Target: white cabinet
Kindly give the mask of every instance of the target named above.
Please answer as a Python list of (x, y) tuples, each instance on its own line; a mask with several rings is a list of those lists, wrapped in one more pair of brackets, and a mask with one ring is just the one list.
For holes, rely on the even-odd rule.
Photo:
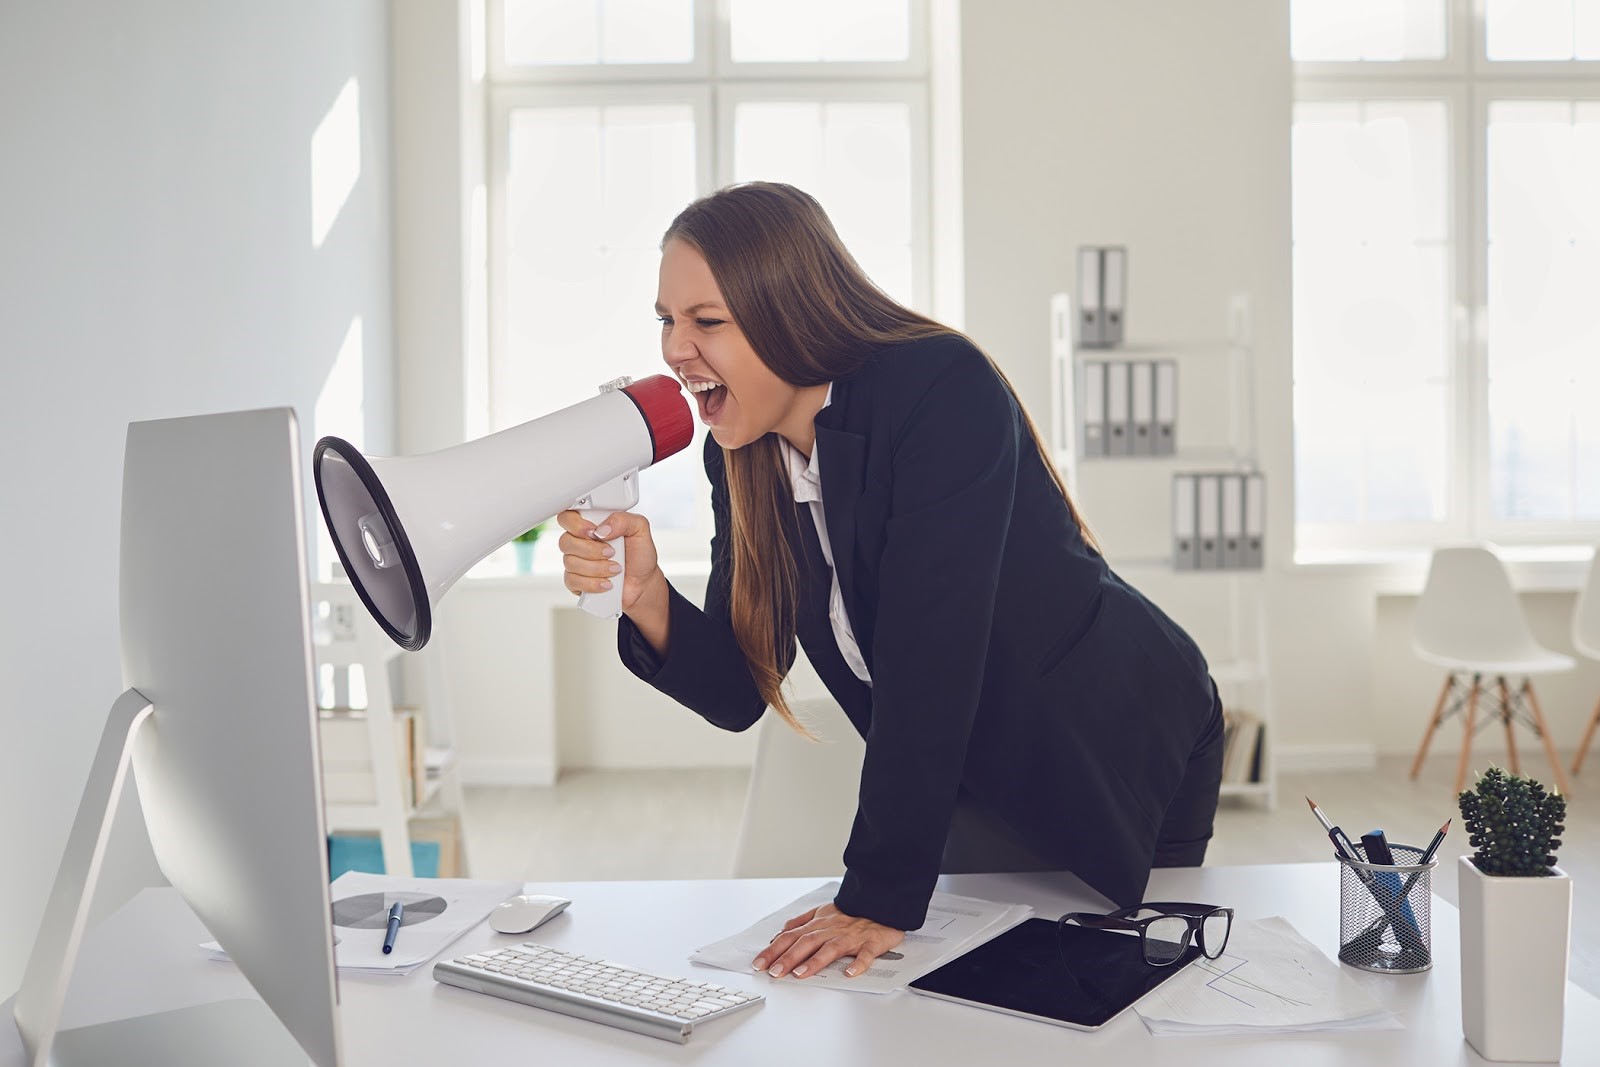
[[(1176, 618), (1201, 644), (1226, 707), (1247, 710), (1264, 723), (1257, 779), (1224, 783), (1222, 794), (1254, 797), (1275, 805), (1276, 779), (1271, 689), (1268, 668), (1264, 570), (1180, 570), (1173, 565), (1173, 475), (1200, 472), (1258, 473), (1254, 360), (1248, 296), (1236, 296), (1227, 307), (1226, 329), (1218, 338), (1160, 343), (1136, 342), (1110, 348), (1078, 349), (1074, 346), (1069, 295), (1058, 292), (1050, 303), (1052, 389), (1049, 443), (1060, 472), (1116, 572)], [(1085, 454), (1082, 415), (1086, 364), (1141, 363), (1158, 360), (1176, 363), (1176, 446), (1171, 454)]]
[(454, 751), (449, 697), (437, 648), (419, 651), (425, 682), (421, 718), (396, 707), (391, 690), (390, 665), (403, 652), (372, 619), (350, 583), (312, 583), (313, 647), (317, 668), (319, 704), (348, 710), (352, 690), (365, 689), (364, 707), (324, 715), (321, 742), (325, 808), (329, 832), (376, 832), (380, 839), (386, 873), (404, 877), (412, 876), (410, 820), (434, 810), (453, 819), (463, 874), (467, 873), (464, 829), (459, 826), (463, 807), (460, 774)]

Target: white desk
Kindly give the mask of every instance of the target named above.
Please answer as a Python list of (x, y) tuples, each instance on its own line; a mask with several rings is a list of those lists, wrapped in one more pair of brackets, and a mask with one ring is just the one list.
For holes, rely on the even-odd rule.
[[(767, 993), (766, 1004), (700, 1028), (684, 1047), (441, 985), (425, 966), (408, 977), (341, 977), (345, 1061), (352, 1067), (523, 1063), (605, 1065), (671, 1062), (711, 1065), (800, 1064), (1101, 1064), (1200, 1067), (1211, 1064), (1311, 1067), (1350, 1064), (1420, 1067), (1484, 1063), (1461, 1038), (1457, 911), (1436, 896), (1433, 905), (1434, 970), (1418, 975), (1388, 976), (1345, 970), (1401, 1016), (1405, 1030), (1257, 1038), (1152, 1038), (1131, 1011), (1098, 1033), (1084, 1033), (904, 993), (884, 997), (824, 989), (796, 980), (699, 968), (685, 959), (692, 948), (724, 937), (819, 884), (820, 878), (665, 882), (551, 883), (536, 888), (573, 897), (570, 911), (536, 933), (543, 942), (670, 974), (690, 975)], [(173, 889), (146, 890), (87, 937), (64, 1021), (68, 1027), (251, 994), (232, 965), (209, 961), (196, 946), (206, 934)], [(1333, 959), (1337, 948), (1338, 872), (1330, 863), (1157, 871), (1146, 898), (1231, 904), (1243, 918), (1282, 915)], [(1064, 875), (975, 875), (946, 877), (941, 887), (957, 893), (1032, 904), (1042, 916), (1097, 905), (1080, 883)], [(1600, 1001), (1568, 985), (1564, 1064), (1600, 1064)], [(7, 1001), (0, 1027), (0, 1065), (22, 1064), (21, 1048)], [(479, 926), (447, 951), (453, 955), (516, 940)]]

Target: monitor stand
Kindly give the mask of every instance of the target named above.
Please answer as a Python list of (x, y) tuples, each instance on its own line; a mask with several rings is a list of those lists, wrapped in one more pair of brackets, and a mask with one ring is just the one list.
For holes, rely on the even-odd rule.
[(141, 692), (129, 688), (112, 704), (13, 1010), (30, 1067), (86, 1067), (111, 1063), (171, 1067), (214, 1067), (219, 1063), (248, 1067), (307, 1067), (311, 1060), (269, 1008), (259, 1000), (231, 1000), (66, 1030), (59, 1029), (61, 1014), (137, 735), (148, 723), (154, 705)]
[(271, 1010), (260, 1000), (229, 1000), (60, 1031), (55, 1035), (50, 1067), (86, 1067), (110, 1064), (147, 1065), (167, 1067), (214, 1067), (221, 1062), (235, 1067), (310, 1067), (311, 1061)]

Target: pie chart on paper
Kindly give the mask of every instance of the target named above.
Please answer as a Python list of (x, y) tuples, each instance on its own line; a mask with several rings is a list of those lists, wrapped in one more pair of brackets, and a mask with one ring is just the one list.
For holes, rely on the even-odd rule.
[(422, 893), (396, 892), (359, 894), (334, 901), (332, 907), (332, 921), (335, 926), (353, 929), (383, 929), (387, 927), (389, 909), (397, 902), (404, 906), (402, 926), (410, 926), (426, 922), (444, 913), (448, 904), (442, 897)]

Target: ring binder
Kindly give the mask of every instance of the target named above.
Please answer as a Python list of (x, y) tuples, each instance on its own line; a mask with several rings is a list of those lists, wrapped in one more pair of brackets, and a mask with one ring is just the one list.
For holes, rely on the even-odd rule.
[(1196, 539), (1196, 510), (1195, 475), (1179, 473), (1173, 476), (1173, 564), (1175, 569), (1184, 571), (1195, 570), (1198, 561)]
[(1107, 348), (1122, 344), (1124, 335), (1126, 276), (1126, 249), (1122, 247), (1108, 247), (1100, 250), (1101, 288), (1104, 304), (1102, 342)]
[(1123, 456), (1132, 454), (1130, 436), (1130, 384), (1129, 363), (1119, 362), (1104, 362), (1106, 378), (1106, 402), (1105, 419), (1107, 444), (1106, 455)]
[(1155, 364), (1141, 360), (1130, 365), (1130, 385), (1131, 407), (1130, 432), (1130, 455), (1150, 455), (1154, 453), (1153, 439), (1154, 377)]
[(1214, 570), (1220, 568), (1222, 563), (1220, 537), (1220, 513), (1221, 509), (1220, 492), (1220, 477), (1212, 474), (1197, 475), (1197, 538), (1198, 542), (1197, 569)]
[(1176, 391), (1177, 363), (1171, 359), (1156, 362), (1154, 369), (1154, 423), (1152, 455), (1173, 455), (1176, 451)]
[(1260, 569), (1264, 564), (1264, 533), (1265, 527), (1264, 476), (1259, 472), (1246, 475), (1244, 510), (1244, 549), (1242, 563), (1245, 568)]
[(1229, 473), (1220, 476), (1222, 488), (1222, 566), (1226, 569), (1238, 569), (1242, 566), (1244, 542), (1243, 532), (1244, 516), (1244, 475)]
[(1105, 384), (1105, 364), (1099, 361), (1087, 361), (1082, 364), (1083, 372), (1082, 403), (1083, 407), (1082, 424), (1082, 451), (1084, 456), (1104, 456), (1107, 448), (1105, 418), (1106, 391)]

